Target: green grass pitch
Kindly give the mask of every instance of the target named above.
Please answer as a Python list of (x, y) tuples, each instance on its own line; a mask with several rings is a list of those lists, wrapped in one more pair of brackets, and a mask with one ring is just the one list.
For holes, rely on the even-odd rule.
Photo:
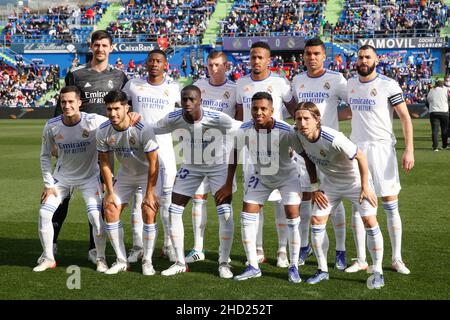
[[(2, 201), (0, 211), (0, 299), (197, 299), (201, 300), (212, 299), (222, 300), (231, 299), (363, 299), (367, 300), (388, 299), (450, 299), (449, 264), (450, 260), (449, 211), (450, 150), (432, 153), (429, 120), (413, 120), (415, 132), (416, 162), (414, 170), (408, 175), (401, 172), (402, 191), (400, 195), (400, 211), (403, 223), (403, 257), (412, 273), (408, 276), (397, 274), (390, 269), (391, 252), (384, 213), (380, 210), (378, 215), (385, 242), (384, 265), (386, 284), (382, 290), (367, 290), (366, 285), (367, 273), (347, 274), (334, 270), (334, 235), (329, 222), (330, 250), (328, 256), (330, 268), (330, 280), (313, 286), (304, 283), (292, 284), (287, 281), (287, 270), (275, 267), (277, 240), (272, 207), (269, 203), (265, 208), (264, 245), (268, 263), (261, 265), (263, 277), (241, 282), (219, 278), (217, 270), (218, 246), (218, 222), (212, 200), (208, 205), (209, 215), (205, 238), (206, 260), (190, 265), (191, 272), (168, 278), (158, 275), (151, 277), (142, 277), (140, 264), (133, 265), (132, 272), (109, 276), (95, 272), (94, 266), (87, 260), (88, 234), (87, 218), (80, 193), (76, 193), (70, 205), (68, 217), (60, 235), (57, 258), (58, 268), (41, 273), (33, 273), (32, 269), (42, 251), (37, 230), (39, 199), (43, 186), (40, 172), (39, 155), (41, 136), (44, 120), (0, 120), (0, 192)], [(239, 215), (242, 205), (241, 188), (234, 197), (235, 237), (232, 252), (233, 273), (238, 274), (244, 270), (245, 255), (241, 242)], [(69, 290), (66, 285), (69, 275), (66, 269), (72, 265), (80, 266), (81, 273), (81, 290)], [(154, 257), (155, 270), (160, 271), (170, 266), (170, 262), (159, 257), (163, 239), (161, 226)], [(185, 231), (185, 249), (189, 250), (193, 244), (190, 209), (190, 205), (184, 213)], [(347, 259), (355, 257), (354, 244), (351, 231), (349, 203), (345, 202), (347, 213)], [(312, 275), (317, 267), (315, 257), (311, 257), (300, 270), (303, 280)], [(130, 213), (127, 209), (121, 216), (125, 226), (126, 248), (131, 247)], [(397, 149), (400, 162), (404, 144), (398, 119), (394, 126), (398, 140)], [(107, 256), (109, 264), (113, 263), (113, 250), (108, 243)], [(341, 127), (348, 135), (350, 123), (344, 122)]]

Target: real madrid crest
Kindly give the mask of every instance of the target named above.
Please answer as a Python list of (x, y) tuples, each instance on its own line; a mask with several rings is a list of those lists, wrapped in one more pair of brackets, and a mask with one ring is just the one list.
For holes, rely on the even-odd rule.
[(166, 97), (169, 97), (169, 93), (167, 89), (166, 91), (165, 89), (164, 94)]
[(270, 84), (267, 88), (267, 92), (271, 94), (273, 92), (273, 88)]
[(377, 91), (375, 88), (371, 90), (370, 95), (374, 97), (377, 95)]
[(131, 145), (135, 145), (136, 144), (136, 140), (132, 135), (129, 139), (129, 141)]
[(113, 89), (114, 85), (112, 80), (109, 80), (107, 86), (109, 87), (107, 88)]
[(89, 131), (86, 129), (84, 129), (82, 133), (82, 137), (84, 138), (88, 138), (89, 136)]
[(320, 151), (320, 155), (323, 157), (326, 157), (326, 153), (322, 148)]
[(230, 95), (231, 94), (227, 91), (225, 91), (224, 95), (223, 95), (225, 99), (229, 99)]
[(332, 87), (331, 86), (329, 82), (325, 82), (324, 87), (324, 89), (328, 90)]

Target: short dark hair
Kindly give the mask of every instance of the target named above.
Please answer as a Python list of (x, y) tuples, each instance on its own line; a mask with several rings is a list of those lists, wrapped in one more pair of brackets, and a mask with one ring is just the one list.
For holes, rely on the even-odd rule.
[(325, 52), (326, 50), (326, 48), (324, 43), (320, 38), (316, 37), (317, 38), (312, 38), (307, 40), (305, 43), (305, 50), (308, 47), (317, 46), (321, 46)]
[(181, 90), (181, 92), (186, 91), (196, 91), (201, 97), (201, 91), (197, 86), (193, 85), (189, 85), (185, 87)]
[(262, 41), (258, 41), (258, 42), (253, 43), (250, 50), (256, 48), (263, 48), (269, 51), (270, 54), (271, 50), (271, 49), (268, 43)]
[(121, 90), (115, 90), (108, 92), (104, 98), (105, 105), (106, 104), (114, 103), (116, 102), (120, 102), (121, 105), (126, 105), (128, 102), (128, 97), (126, 93)]
[(167, 55), (163, 50), (159, 49), (155, 49), (151, 50), (148, 54), (147, 59), (148, 60), (152, 54), (158, 54), (163, 55), (167, 62)]
[(256, 92), (252, 97), (252, 102), (256, 100), (260, 100), (265, 99), (269, 101), (271, 105), (273, 104), (273, 100), (272, 95), (266, 92)]
[(60, 91), (60, 95), (63, 94), (67, 93), (74, 92), (77, 97), (80, 98), (81, 98), (81, 93), (80, 89), (76, 86), (72, 85), (68, 86), (66, 86), (61, 89)]
[(366, 44), (362, 46), (358, 49), (358, 52), (362, 50), (372, 50), (376, 55), (377, 53), (375, 47), (371, 46), (373, 45)]
[(444, 85), (444, 81), (442, 80), (437, 80), (435, 84), (435, 87), (443, 87)]
[(91, 36), (91, 46), (96, 40), (108, 39), (112, 46), (113, 40), (112, 36), (106, 31), (104, 30), (98, 30), (94, 32), (93, 32)]

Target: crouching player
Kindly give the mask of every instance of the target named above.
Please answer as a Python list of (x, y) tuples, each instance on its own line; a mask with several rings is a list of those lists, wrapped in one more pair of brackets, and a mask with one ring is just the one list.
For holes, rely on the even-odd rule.
[[(295, 283), (302, 282), (297, 268), (300, 248), (300, 238), (298, 226), (300, 221), (299, 212), (299, 206), (301, 202), (299, 176), (294, 165), (291, 161), (289, 154), (289, 148), (296, 137), (293, 128), (285, 122), (273, 119), (273, 100), (271, 94), (264, 92), (258, 92), (253, 95), (252, 100), (251, 113), (253, 120), (243, 123), (237, 135), (236, 152), (247, 146), (252, 172), (244, 173), (248, 178), (244, 195), (243, 209), (241, 213), (241, 227), (242, 241), (247, 256), (248, 266), (242, 274), (236, 276), (234, 280), (245, 280), (261, 276), (261, 271), (258, 264), (256, 245), (257, 237), (257, 230), (260, 210), (268, 199), (273, 190), (278, 189), (281, 195), (281, 202), (284, 207), (288, 229), (288, 237), (290, 260), (290, 265), (288, 269), (288, 281)], [(237, 157), (235, 153), (235, 160), (229, 164), (227, 182), (218, 193), (217, 198), (224, 198), (231, 194), (232, 181), (237, 165)]]
[[(327, 254), (329, 243), (326, 233), (326, 223), (330, 214), (344, 197), (352, 201), (353, 214), (357, 211), (361, 215), (367, 234), (367, 245), (373, 261), (374, 273), (367, 280), (368, 289), (379, 289), (384, 286), (384, 280), (382, 268), (383, 248), (383, 238), (376, 218), (377, 208), (377, 198), (374, 192), (369, 175), (367, 159), (360, 149), (341, 133), (328, 127), (322, 126), (320, 113), (316, 105), (311, 102), (301, 102), (296, 110), (295, 116), (297, 135), (309, 160), (305, 158), (306, 162), (313, 161), (323, 174), (319, 191), (318, 184), (312, 184), (313, 200), (314, 206), (311, 221), (312, 227), (312, 243), (318, 263), (318, 270), (312, 277), (306, 280), (307, 283), (313, 284), (329, 279), (327, 260)], [(303, 150), (296, 151), (300, 154)]]
[[(127, 114), (129, 108), (127, 95), (119, 89), (108, 93), (104, 98), (109, 120), (101, 125), (97, 133), (97, 148), (99, 152), (100, 168), (106, 188), (106, 192), (104, 200), (104, 209), (106, 224), (106, 231), (117, 257), (116, 263), (104, 273), (113, 274), (127, 270), (128, 266), (124, 242), (124, 230), (119, 216), (131, 198), (139, 187), (146, 191), (142, 201), (143, 229), (143, 248), (142, 271), (144, 275), (152, 275), (156, 273), (152, 264), (152, 258), (157, 236), (156, 213), (158, 209), (161, 184), (161, 179), (158, 179), (159, 166), (156, 140), (152, 128), (147, 124), (138, 121), (133, 127)], [(120, 164), (114, 187), (108, 152), (114, 152)]]
[[(44, 271), (49, 268), (55, 268), (56, 264), (53, 251), (53, 240), (54, 230), (52, 222), (52, 218), (60, 203), (71, 193), (74, 188), (78, 188), (81, 192), (87, 207), (88, 218), (93, 227), (95, 245), (97, 252), (97, 271), (104, 272), (108, 269), (105, 258), (106, 239), (100, 212), (101, 208), (101, 188), (95, 139), (96, 133), (99, 127), (108, 118), (95, 114), (87, 114), (80, 111), (81, 101), (79, 88), (73, 86), (67, 86), (60, 91), (60, 101), (63, 114), (48, 121), (44, 129), (40, 159), (43, 178), (45, 186), (41, 198), (41, 207), (39, 211), (39, 235), (44, 251), (33, 271), (38, 272)], [(51, 170), (52, 146), (56, 146), (58, 157), (57, 164), (52, 175)]]
[(232, 199), (231, 192), (228, 197), (218, 200), (216, 192), (225, 183), (228, 157), (227, 156), (227, 135), (231, 135), (241, 122), (233, 119), (225, 113), (203, 109), (201, 105), (201, 91), (196, 85), (189, 85), (181, 90), (181, 109), (170, 113), (160, 120), (154, 128), (156, 134), (166, 134), (173, 131), (181, 143), (183, 163), (177, 174), (172, 194), (172, 202), (169, 208), (171, 225), (170, 229), (171, 239), (177, 255), (177, 262), (160, 274), (164, 276), (170, 276), (190, 271), (185, 259), (184, 246), (184, 226), (182, 217), (184, 209), (204, 179), (208, 179), (212, 192), (215, 196), (217, 213), (219, 220), (219, 277), (228, 279), (234, 277), (229, 263), (234, 233), (234, 223), (231, 203)]

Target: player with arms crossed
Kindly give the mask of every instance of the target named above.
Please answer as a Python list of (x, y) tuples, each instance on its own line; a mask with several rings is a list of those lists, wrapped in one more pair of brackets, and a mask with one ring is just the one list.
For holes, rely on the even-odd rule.
[(374, 274), (368, 278), (367, 285), (369, 289), (380, 289), (384, 284), (384, 280), (382, 268), (383, 248), (383, 238), (376, 218), (377, 208), (377, 199), (372, 186), (366, 157), (359, 148), (341, 133), (331, 128), (321, 125), (321, 119), (320, 112), (315, 104), (311, 102), (301, 102), (295, 113), (297, 136), (302, 145), (298, 153), (305, 152), (307, 156), (306, 162), (312, 161), (322, 172), (319, 191), (318, 183), (312, 184), (313, 201), (312, 224), (312, 243), (318, 263), (318, 271), (311, 277), (305, 281), (310, 284), (316, 284), (329, 278), (327, 262), (327, 254), (329, 243), (326, 234), (326, 223), (331, 212), (345, 197), (351, 201), (353, 210), (358, 211), (363, 221), (367, 234), (367, 245), (373, 261), (374, 269)]
[[(267, 92), (272, 95), (273, 103), (273, 113), (272, 117), (277, 120), (283, 120), (283, 103), (292, 116), (296, 105), (296, 104), (291, 92), (291, 87), (288, 80), (273, 73), (269, 70), (271, 50), (269, 45), (264, 42), (256, 42), (251, 47), (250, 54), (251, 74), (243, 77), (238, 80), (236, 85), (237, 89), (236, 93), (237, 107), (243, 109), (243, 122), (252, 120), (251, 109), (253, 95), (258, 92)], [(280, 202), (280, 196), (278, 191), (274, 191), (268, 201), (274, 201), (276, 217), (276, 224), (278, 239), (277, 262), (277, 266), (287, 268), (289, 264), (286, 253), (287, 229), (283, 207)], [(266, 261), (263, 248), (263, 229), (264, 215), (263, 210), (260, 211), (257, 238), (257, 243), (258, 261), (261, 263)], [(246, 168), (248, 163), (246, 154), (244, 152), (244, 172), (252, 172), (251, 168)], [(244, 189), (250, 177), (244, 176)]]
[[(63, 114), (48, 121), (44, 129), (40, 160), (42, 173), (45, 187), (41, 197), (41, 207), (39, 213), (39, 234), (44, 251), (33, 271), (38, 272), (44, 271), (49, 268), (55, 268), (56, 264), (52, 246), (54, 234), (52, 219), (54, 213), (63, 200), (70, 194), (71, 190), (77, 188), (81, 191), (87, 207), (88, 218), (93, 227), (95, 246), (97, 251), (96, 262), (98, 272), (105, 272), (108, 268), (105, 257), (106, 240), (101, 213), (101, 188), (95, 137), (98, 128), (107, 118), (96, 114), (87, 114), (80, 111), (81, 102), (79, 89), (74, 86), (67, 86), (60, 91), (60, 103)], [(51, 171), (52, 147), (56, 145), (58, 158), (53, 175)]]
[[(193, 83), (201, 90), (202, 104), (202, 109), (223, 112), (235, 119), (242, 121), (242, 108), (236, 108), (236, 84), (227, 80), (226, 75), (228, 61), (225, 53), (218, 51), (213, 51), (209, 53), (207, 60), (207, 68), (210, 79), (201, 79)], [(204, 236), (207, 220), (207, 194), (210, 190), (209, 184), (207, 178), (201, 183), (192, 200), (192, 221), (194, 236), (194, 247), (186, 257), (186, 263), (191, 263), (205, 259), (205, 255), (203, 249)]]
[[(205, 110), (201, 106), (201, 92), (199, 88), (191, 84), (181, 91), (181, 103), (182, 109), (168, 114), (165, 118), (159, 121), (154, 129), (156, 134), (162, 134), (172, 132), (179, 138), (183, 154), (183, 162), (176, 178), (172, 194), (172, 202), (169, 209), (171, 222), (170, 233), (177, 257), (177, 262), (160, 274), (164, 276), (170, 276), (180, 273), (189, 272), (185, 259), (184, 248), (184, 229), (182, 217), (184, 209), (205, 177), (207, 176), (213, 195), (225, 184), (228, 157), (225, 138), (228, 130), (235, 128), (242, 122), (234, 120), (225, 113)], [(232, 195), (219, 201), (216, 196), (216, 204), (219, 221), (219, 274), (221, 278), (233, 278), (229, 263), (234, 231), (233, 213), (231, 203)]]
[(237, 152), (243, 148), (247, 148), (251, 165), (247, 167), (253, 171), (245, 173), (249, 178), (245, 189), (243, 207), (241, 214), (241, 227), (242, 241), (247, 257), (248, 265), (243, 273), (235, 277), (235, 280), (245, 280), (261, 276), (256, 247), (258, 222), (260, 210), (268, 199), (273, 190), (279, 189), (281, 197), (281, 203), (284, 207), (286, 221), (288, 226), (287, 231), (290, 259), (290, 265), (288, 269), (288, 281), (298, 284), (301, 280), (298, 270), (298, 261), (300, 245), (300, 238), (298, 225), (300, 221), (299, 212), (299, 206), (301, 202), (299, 173), (295, 174), (296, 169), (290, 158), (289, 149), (296, 138), (292, 127), (281, 120), (277, 120), (272, 117), (274, 110), (272, 96), (266, 92), (258, 92), (252, 98), (252, 106), (251, 111), (253, 120), (243, 123), (238, 132), (233, 162), (231, 160), (228, 169), (227, 182), (217, 195), (218, 199), (226, 198), (231, 194), (232, 182), (237, 166)]
[[(398, 195), (401, 189), (395, 148), (396, 140), (393, 130), (393, 115), (394, 109), (400, 119), (405, 143), (405, 149), (402, 159), (402, 166), (407, 174), (414, 166), (413, 128), (407, 106), (404, 100), (402, 91), (397, 82), (392, 79), (377, 73), (376, 69), (378, 58), (375, 49), (369, 45), (364, 45), (358, 51), (356, 67), (358, 75), (348, 80), (348, 100), (352, 113), (352, 125), (351, 139), (368, 157), (369, 169), (372, 175), (377, 196), (381, 196), (384, 210), (387, 216), (387, 222), (392, 251), (392, 268), (402, 274), (409, 274), (410, 270), (404, 264), (401, 254), (402, 224), (398, 207)], [(368, 268), (365, 258), (364, 243), (364, 230), (357, 230), (356, 235), (360, 238), (356, 242), (361, 245), (357, 250), (358, 260), (350, 267), (345, 270), (349, 272), (354, 272)]]
[[(116, 90), (108, 93), (105, 97), (105, 103), (109, 120), (101, 125), (97, 133), (97, 148), (99, 152), (100, 168), (106, 187), (104, 202), (104, 211), (106, 223), (106, 231), (117, 257), (116, 262), (104, 273), (113, 274), (128, 270), (128, 266), (124, 242), (124, 233), (123, 226), (120, 220), (120, 215), (132, 196), (138, 188), (145, 190), (142, 202), (143, 228), (143, 247), (142, 270), (144, 275), (154, 275), (155, 271), (152, 264), (152, 258), (157, 236), (156, 212), (158, 211), (161, 182), (158, 178), (159, 164), (157, 151), (158, 147), (153, 131), (150, 125), (139, 122), (132, 127), (128, 115), (128, 96), (122, 91)], [(112, 170), (109, 159), (109, 152), (113, 152), (121, 165), (115, 182), (113, 186)]]
[[(347, 119), (346, 113), (349, 112), (349, 107), (338, 113), (338, 108), (340, 100), (347, 101), (347, 82), (341, 73), (328, 70), (324, 68), (324, 63), (326, 59), (326, 49), (324, 43), (318, 38), (314, 38), (306, 41), (304, 55), (304, 60), (307, 71), (295, 76), (292, 82), (292, 92), (295, 98), (298, 103), (307, 101), (314, 102), (318, 108), (321, 114), (321, 123), (338, 131), (339, 129), (338, 119)], [(297, 167), (300, 173), (302, 179), (301, 183), (303, 190), (300, 214), (301, 214), (300, 233), (302, 241), (299, 260), (299, 264), (303, 265), (307, 257), (312, 254), (312, 249), (309, 244), (309, 228), (312, 208), (311, 203), (311, 192), (308, 174), (307, 174), (303, 157), (294, 154), (294, 159), (297, 163)], [(334, 230), (336, 239), (336, 246), (335, 267), (340, 270), (344, 270), (347, 265), (346, 260), (345, 241), (346, 237), (345, 212), (345, 208), (341, 202), (331, 215)]]
[[(175, 110), (175, 106), (180, 104), (180, 89), (178, 84), (165, 74), (168, 68), (167, 56), (164, 51), (156, 49), (149, 52), (146, 63), (148, 74), (148, 79), (133, 79), (128, 82), (123, 89), (130, 99), (133, 110), (141, 115), (144, 122), (154, 126), (161, 119), (169, 113)], [(171, 262), (175, 262), (176, 256), (170, 239), (169, 222), (169, 207), (171, 199), (171, 195), (176, 173), (176, 163), (171, 134), (156, 135), (156, 140), (159, 146), (158, 152), (160, 160), (160, 169), (163, 181), (163, 190), (160, 201), (160, 214), (164, 230), (164, 244), (162, 250), (162, 255), (168, 257)], [(142, 191), (140, 188), (134, 196), (133, 205), (131, 209), (132, 217), (133, 247), (130, 251), (128, 257), (128, 262), (133, 263), (141, 259), (143, 254), (142, 243), (142, 214), (140, 209), (142, 200)]]

